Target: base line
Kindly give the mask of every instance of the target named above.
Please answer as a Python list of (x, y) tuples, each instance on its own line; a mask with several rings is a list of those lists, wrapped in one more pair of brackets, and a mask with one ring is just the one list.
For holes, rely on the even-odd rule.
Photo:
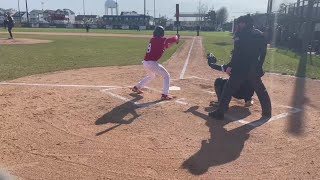
[(182, 71), (180, 75), (180, 79), (183, 79), (185, 73), (190, 59), (191, 53), (192, 50), (194, 45), (195, 39), (195, 38), (194, 36), (192, 44), (188, 53), (188, 55)]

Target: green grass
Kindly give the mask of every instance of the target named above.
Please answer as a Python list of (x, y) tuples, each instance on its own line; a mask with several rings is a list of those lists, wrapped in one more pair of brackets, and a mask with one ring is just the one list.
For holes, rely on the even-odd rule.
[[(301, 77), (307, 77), (316, 79), (320, 79), (320, 57), (316, 56), (312, 56), (312, 61), (309, 56), (307, 62), (305, 71), (303, 70), (299, 70), (299, 66), (301, 55), (285, 49), (276, 48), (274, 49), (269, 49), (264, 66), (265, 71), (284, 74), (293, 75)], [(233, 48), (233, 42), (232, 37), (230, 33), (202, 33), (204, 41), (204, 45), (207, 52), (211, 52), (215, 54), (219, 60), (220, 64), (228, 63), (230, 60), (230, 53)]]
[[(77, 29), (59, 28), (14, 28), (13, 31), (16, 32), (41, 32), (68, 33), (86, 33), (85, 29)], [(143, 30), (139, 31), (133, 30), (116, 30), (96, 29), (90, 29), (90, 33), (96, 33), (115, 34), (135, 34), (148, 35), (152, 35), (153, 31), (149, 30)], [(185, 36), (192, 36), (196, 35), (196, 32), (192, 31), (182, 31), (181, 30), (180, 35)], [(167, 36), (168, 35), (175, 35), (176, 33), (176, 31), (169, 31), (169, 30), (165, 32)], [(0, 32), (6, 32), (6, 30), (2, 28), (0, 28)]]
[[(134, 38), (90, 37), (51, 36), (21, 35), (16, 35), (16, 37), (43, 39), (53, 40), (55, 42), (47, 44), (29, 45), (1, 46), (0, 51), (0, 81), (18, 78), (29, 75), (57, 71), (90, 67), (120, 66), (140, 64), (146, 50), (149, 38)], [(320, 57), (314, 56), (308, 60), (305, 70), (300, 68), (300, 55), (284, 49), (269, 49), (264, 67), (267, 72), (272, 72), (299, 76), (320, 79)], [(219, 60), (219, 63), (224, 64), (230, 62), (230, 53), (233, 47), (233, 41), (230, 33), (218, 32), (200, 32), (203, 37), (204, 45), (206, 52), (213, 52)], [(63, 32), (82, 32), (85, 30), (79, 29), (46, 29), (24, 28), (15, 28), (16, 31)], [(117, 34), (121, 33), (130, 34), (147, 34), (151, 35), (152, 31), (107, 30), (92, 30), (92, 32), (99, 33), (112, 33)], [(166, 60), (180, 47), (182, 43), (167, 50), (161, 62)], [(182, 35), (195, 35), (195, 32), (181, 32)], [(177, 32), (168, 30), (167, 35), (172, 35)], [(7, 34), (0, 34), (0, 37), (7, 37)], [(3, 28), (1, 31), (4, 32)]]
[[(8, 80), (26, 76), (36, 74), (73, 69), (92, 67), (121, 66), (141, 64), (141, 62), (144, 57), (149, 39), (147, 38), (132, 38), (92, 37), (53, 36), (16, 35), (15, 37), (53, 40), (53, 42), (48, 44), (25, 45), (3, 46), (0, 47), (0, 81)], [(181, 43), (167, 50), (161, 61), (162, 63), (171, 57), (171, 56), (183, 43)], [(4, 34), (0, 34), (1, 39), (7, 36)]]

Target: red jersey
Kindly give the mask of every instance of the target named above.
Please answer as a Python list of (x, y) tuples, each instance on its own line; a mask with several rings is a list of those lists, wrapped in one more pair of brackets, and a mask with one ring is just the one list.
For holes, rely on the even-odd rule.
[(148, 49), (145, 56), (144, 60), (147, 61), (158, 61), (162, 56), (166, 48), (169, 48), (171, 44), (172, 44), (178, 41), (178, 37), (176, 36), (174, 37), (169, 38), (161, 37), (155, 37), (151, 38), (150, 43), (149, 41)]

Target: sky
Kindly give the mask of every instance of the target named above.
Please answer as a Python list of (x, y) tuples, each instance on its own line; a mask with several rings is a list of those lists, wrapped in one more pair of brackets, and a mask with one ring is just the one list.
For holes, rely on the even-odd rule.
[[(229, 20), (233, 19), (245, 14), (250, 13), (254, 13), (258, 12), (263, 13), (267, 11), (267, 6), (268, 0), (146, 0), (146, 8), (147, 14), (154, 16), (154, 1), (156, 6), (155, 11), (156, 17), (159, 17), (159, 15), (168, 17), (173, 19), (175, 12), (175, 4), (180, 4), (180, 12), (197, 12), (197, 8), (200, 2), (208, 7), (208, 9), (214, 8), (216, 10), (224, 6), (228, 9), (229, 15)], [(85, 2), (85, 11), (87, 15), (104, 15), (104, 6), (105, 0), (27, 0), (28, 2), (28, 7), (29, 11), (35, 9), (42, 9), (42, 1), (43, 3), (43, 9), (63, 9), (65, 8), (73, 10), (76, 14), (83, 14), (83, 1)], [(144, 0), (117, 0), (119, 5), (119, 12), (124, 11), (135, 11), (140, 14), (144, 14)], [(18, 9), (18, 1), (20, 1), (20, 7), (21, 11), (25, 11), (25, 0), (0, 0), (0, 8), (11, 8)], [(274, 0), (274, 11), (279, 7), (279, 4), (284, 3), (296, 2), (296, 0)]]

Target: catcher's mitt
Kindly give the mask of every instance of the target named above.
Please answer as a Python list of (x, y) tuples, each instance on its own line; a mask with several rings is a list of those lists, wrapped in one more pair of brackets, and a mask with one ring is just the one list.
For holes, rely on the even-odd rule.
[(217, 63), (217, 59), (212, 53), (208, 53), (207, 55), (208, 65), (210, 66), (212, 64), (216, 64)]

